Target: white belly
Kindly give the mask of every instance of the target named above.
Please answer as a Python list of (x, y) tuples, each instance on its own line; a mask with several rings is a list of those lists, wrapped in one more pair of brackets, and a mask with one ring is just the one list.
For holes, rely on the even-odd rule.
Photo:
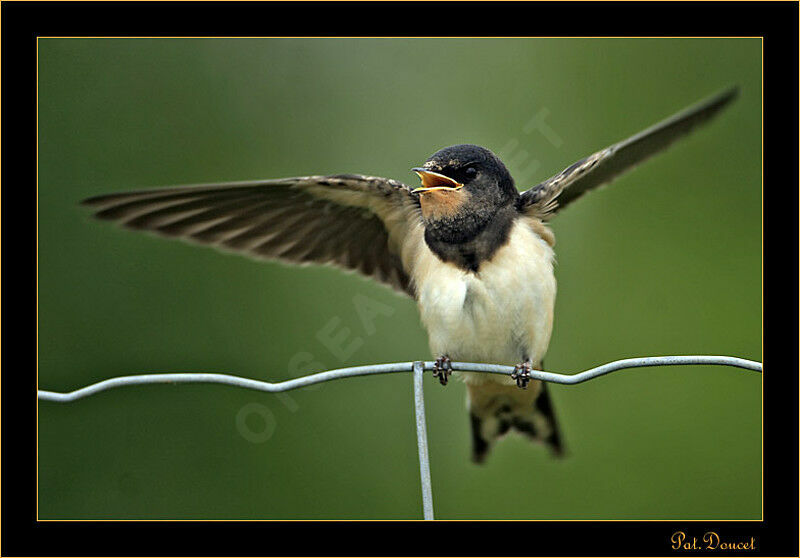
[[(431, 351), (436, 356), (447, 355), (454, 361), (482, 362), (514, 365), (527, 358), (536, 366), (544, 357), (551, 334), (556, 286), (553, 270), (553, 249), (520, 218), (511, 228), (509, 241), (495, 253), (490, 261), (482, 263), (477, 274), (464, 271), (452, 264), (442, 262), (426, 246), (419, 254), (415, 274), (421, 318), (428, 331)], [(484, 374), (465, 374), (465, 380), (471, 384), (494, 380), (506, 383), (511, 380), (500, 376)]]

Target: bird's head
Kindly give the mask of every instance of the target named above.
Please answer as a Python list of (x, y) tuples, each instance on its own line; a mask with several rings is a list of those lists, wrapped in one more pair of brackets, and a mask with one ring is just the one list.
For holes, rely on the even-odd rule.
[(475, 145), (463, 144), (443, 148), (432, 155), (423, 166), (411, 169), (421, 178), (421, 186), (413, 191), (419, 194), (423, 218), (428, 228), (460, 229), (467, 234), (470, 228), (483, 227), (499, 210), (513, 205), (519, 195), (508, 170), (499, 158), (489, 150)]

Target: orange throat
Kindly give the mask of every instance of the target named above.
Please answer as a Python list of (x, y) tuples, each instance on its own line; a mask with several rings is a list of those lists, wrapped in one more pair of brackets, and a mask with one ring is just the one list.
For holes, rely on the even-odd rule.
[(468, 202), (471, 196), (467, 191), (462, 189), (458, 190), (433, 190), (420, 193), (420, 203), (423, 217), (429, 220), (433, 220), (446, 217), (451, 217), (461, 212), (464, 207)]

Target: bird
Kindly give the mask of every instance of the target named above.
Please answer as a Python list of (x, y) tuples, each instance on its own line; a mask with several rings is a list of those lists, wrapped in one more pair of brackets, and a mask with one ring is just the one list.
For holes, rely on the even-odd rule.
[(466, 385), (473, 462), (483, 463), (499, 438), (512, 431), (546, 447), (554, 457), (566, 453), (546, 383), (531, 379), (531, 369), (541, 370), (553, 328), (556, 287), (554, 272), (554, 234), (548, 225), (551, 218), (582, 195), (617, 178), (710, 119), (739, 95), (736, 85), (695, 104), (634, 135), (583, 158), (553, 176), (521, 192), (503, 162), (490, 149), (467, 143), (442, 148), (413, 170), (421, 182), (416, 187), (388, 178), (355, 174), (323, 175), (149, 189), (95, 196), (81, 202), (95, 210), (94, 216), (136, 229), (265, 260), (330, 265), (367, 276), (415, 300), (435, 358), (433, 376), (447, 385), (453, 361), (495, 363), (515, 366), (511, 376), (454, 371)]

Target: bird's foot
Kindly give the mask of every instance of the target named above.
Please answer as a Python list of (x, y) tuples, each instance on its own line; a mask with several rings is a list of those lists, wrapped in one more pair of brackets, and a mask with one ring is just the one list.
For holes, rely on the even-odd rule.
[(511, 375), (511, 378), (515, 380), (518, 387), (524, 389), (526, 389), (531, 379), (530, 371), (532, 370), (531, 361), (525, 361), (514, 366), (514, 371)]
[(451, 359), (446, 355), (439, 357), (434, 361), (433, 377), (438, 378), (442, 385), (446, 385), (448, 381), (449, 377), (452, 372), (452, 368)]

